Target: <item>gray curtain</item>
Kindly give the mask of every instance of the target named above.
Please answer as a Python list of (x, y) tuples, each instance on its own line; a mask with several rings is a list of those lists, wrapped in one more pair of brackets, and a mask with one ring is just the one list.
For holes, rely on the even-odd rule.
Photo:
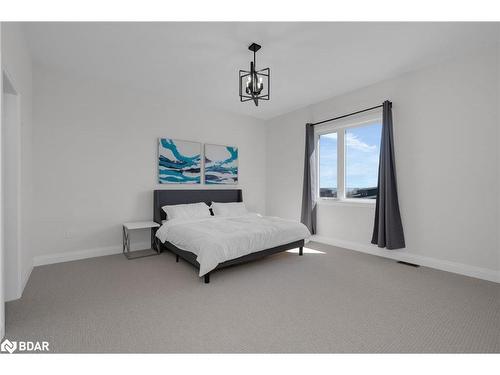
[(405, 247), (405, 242), (403, 228), (400, 214), (397, 189), (396, 174), (394, 151), (392, 109), (392, 103), (386, 100), (383, 104), (383, 118), (379, 165), (378, 180), (378, 188), (372, 243), (378, 245), (378, 247), (390, 249), (399, 249)]
[(314, 167), (315, 163), (315, 151), (314, 128), (312, 124), (306, 124), (305, 147), (304, 173), (303, 182), (302, 210), (301, 213), (301, 222), (310, 230), (311, 234), (316, 234), (316, 213), (315, 180), (316, 168)]

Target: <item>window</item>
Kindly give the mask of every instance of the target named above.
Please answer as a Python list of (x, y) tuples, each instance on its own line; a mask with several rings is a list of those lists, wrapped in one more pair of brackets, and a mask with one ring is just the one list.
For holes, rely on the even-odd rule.
[(352, 199), (356, 200), (365, 199), (375, 199), (377, 192), (378, 169), (380, 148), (381, 132), (382, 127), (380, 115), (347, 121), (340, 123), (335, 123), (322, 127), (317, 130), (319, 191), (319, 198)]
[(319, 136), (319, 149), (320, 161), (319, 165), (320, 175), (320, 196), (327, 198), (337, 198), (337, 132), (333, 132)]

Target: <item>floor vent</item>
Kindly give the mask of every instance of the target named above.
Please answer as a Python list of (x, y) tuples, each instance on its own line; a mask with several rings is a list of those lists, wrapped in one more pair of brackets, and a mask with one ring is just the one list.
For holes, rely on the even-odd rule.
[(399, 261), (396, 263), (398, 263), (409, 266), (417, 268), (421, 267), (420, 266), (420, 265), (407, 262), (403, 261)]

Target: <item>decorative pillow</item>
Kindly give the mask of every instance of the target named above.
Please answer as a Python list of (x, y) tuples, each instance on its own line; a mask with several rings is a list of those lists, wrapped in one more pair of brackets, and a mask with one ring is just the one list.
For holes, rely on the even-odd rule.
[(209, 209), (206, 203), (202, 202), (198, 203), (185, 204), (173, 205), (168, 205), (161, 207), (165, 212), (167, 216), (167, 220), (177, 219), (181, 219), (202, 218), (211, 216)]
[(211, 208), (215, 216), (241, 216), (247, 214), (248, 210), (243, 202), (221, 203), (216, 202), (212, 202)]

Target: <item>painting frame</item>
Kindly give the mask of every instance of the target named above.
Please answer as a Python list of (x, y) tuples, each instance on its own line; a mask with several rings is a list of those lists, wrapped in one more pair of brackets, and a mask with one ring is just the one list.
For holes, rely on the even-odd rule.
[(239, 182), (239, 148), (236, 146), (232, 146), (219, 144), (205, 143), (204, 146), (204, 177), (203, 175), (204, 184), (209, 185), (237, 185)]
[(203, 150), (201, 142), (183, 140), (174, 138), (160, 137), (157, 141), (158, 145), (157, 162), (158, 184), (201, 184), (202, 178), (201, 174), (202, 164), (202, 152)]

